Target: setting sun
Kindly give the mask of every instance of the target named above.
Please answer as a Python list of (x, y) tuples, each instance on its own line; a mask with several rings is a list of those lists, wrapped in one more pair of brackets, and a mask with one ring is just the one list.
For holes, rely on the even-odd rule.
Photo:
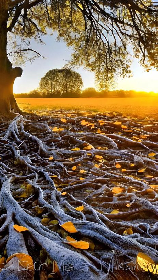
[(134, 72), (133, 77), (129, 78), (125, 78), (123, 79), (119, 78), (118, 83), (118, 88), (121, 89), (128, 90), (132, 90), (130, 89), (137, 91), (153, 92), (158, 93), (158, 73), (156, 70), (152, 70), (148, 72), (142, 72), (144, 73), (138, 72)]

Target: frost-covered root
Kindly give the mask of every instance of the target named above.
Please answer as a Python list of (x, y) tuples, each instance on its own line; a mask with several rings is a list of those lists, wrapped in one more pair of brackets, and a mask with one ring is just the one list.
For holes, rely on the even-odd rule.
[[(45, 249), (48, 255), (52, 260), (57, 262), (63, 280), (72, 279), (115, 279), (115, 272), (112, 276), (109, 256), (113, 258), (115, 263), (117, 257), (122, 263), (122, 257), (128, 265), (131, 261), (136, 261), (136, 257), (139, 252), (143, 252), (157, 262), (157, 222), (157, 203), (158, 199), (156, 183), (157, 161), (156, 142), (150, 151), (148, 145), (144, 145), (130, 138), (130, 134), (121, 136), (116, 134), (118, 126), (113, 124), (116, 120), (115, 115), (111, 120), (111, 128), (109, 119), (107, 128), (105, 123), (95, 130), (95, 126), (82, 126), (81, 122), (84, 118), (77, 117), (74, 122), (69, 116), (63, 122), (59, 119), (47, 119), (48, 124), (36, 121), (32, 124), (18, 115), (11, 123), (0, 145), (0, 155), (2, 159), (0, 170), (1, 174), (1, 183), (0, 204), (1, 208), (0, 217), (0, 231), (1, 235), (0, 244), (2, 251), (7, 250), (7, 258), (15, 254), (17, 250), (22, 253), (29, 254), (34, 258), (34, 254), (26, 238), (30, 238), (39, 248)], [(86, 240), (91, 245), (87, 252), (69, 245), (66, 239), (67, 234), (78, 240)], [(62, 229), (61, 225), (70, 220), (77, 229), (77, 233), (72, 234)], [(14, 223), (24, 226), (28, 228), (28, 234), (16, 232), (13, 227)], [(76, 207), (83, 205), (83, 212), (77, 210)], [(0, 279), (6, 277), (3, 270), (0, 274)], [(126, 235), (124, 233), (129, 227), (131, 233)], [(152, 136), (149, 132), (149, 138), (152, 143)], [(55, 223), (52, 227), (48, 221)], [(60, 125), (65, 129), (60, 131)], [(117, 210), (117, 214), (110, 213)], [(122, 130), (122, 135), (127, 133)], [(6, 265), (12, 266), (12, 262)], [(14, 258), (14, 266), (17, 264)], [(104, 132), (100, 134), (99, 129)], [(25, 275), (20, 279), (25, 279)], [(1, 155), (4, 151), (5, 156)]]
[(6, 140), (11, 136), (13, 136), (18, 144), (19, 144), (18, 146), (22, 145), (24, 141), (22, 143), (18, 137), (18, 136), (20, 133), (24, 135), (24, 137), (29, 138), (38, 145), (39, 149), (39, 153), (42, 152), (45, 154), (48, 154), (47, 148), (41, 140), (37, 137), (32, 135), (24, 130), (23, 119), (24, 118), (20, 115), (18, 115), (10, 124), (7, 131), (4, 136), (5, 141)]
[(6, 247), (8, 258), (7, 262), (4, 266), (1, 273), (0, 274), (0, 280), (5, 280), (3, 279), (11, 280), (15, 279), (20, 280), (33, 280), (33, 276), (34, 272), (32, 268), (31, 270), (30, 267), (23, 267), (20, 262), (17, 256), (20, 253), (22, 255), (24, 254), (28, 256), (28, 253), (22, 233), (16, 231), (13, 227), (14, 223), (11, 221), (12, 222), (8, 225), (9, 235), (7, 241)]
[(4, 136), (4, 139), (8, 139), (9, 135), (10, 137), (12, 133), (16, 139), (16, 140), (20, 141), (18, 138), (18, 133), (19, 135), (17, 124), (22, 121), (23, 117), (20, 115), (18, 115), (10, 124)]
[[(72, 221), (77, 229), (83, 236), (87, 236), (88, 237), (93, 238), (104, 244), (108, 245), (112, 250), (117, 250), (117, 252), (121, 253), (125, 253), (129, 252), (129, 248), (132, 248), (131, 253), (133, 249), (133, 254), (137, 254), (140, 251), (148, 251), (148, 252), (154, 259), (157, 258), (157, 251), (154, 250), (141, 245), (133, 240), (129, 240), (125, 237), (121, 237), (121, 236), (114, 233), (107, 228), (106, 223), (103, 223), (99, 218), (97, 212), (93, 208), (88, 206), (85, 203), (85, 209), (87, 208), (93, 212), (93, 218), (95, 222), (90, 222), (86, 220), (86, 216), (82, 216), (83, 220), (81, 219), (73, 218), (73, 214), (75, 210), (75, 208), (71, 207), (68, 208), (71, 214), (68, 215), (64, 213), (62, 208), (60, 206), (56, 199), (53, 199), (52, 205), (46, 202), (43, 198), (42, 192), (40, 188), (38, 188), (39, 192), (39, 200), (38, 198), (39, 205), (42, 205), (43, 207), (47, 207), (48, 210), (54, 214), (55, 218), (59, 220), (61, 224), (67, 221)], [(150, 204), (149, 207), (153, 208)], [(54, 197), (56, 196), (54, 192)]]
[[(140, 251), (144, 251), (148, 253), (155, 261), (158, 261), (156, 257), (157, 253), (154, 249), (143, 245), (141, 245), (131, 238), (123, 237), (112, 232), (106, 226), (100, 225), (96, 223), (86, 221), (82, 221), (75, 219), (70, 216), (66, 215), (62, 215), (59, 205), (54, 205), (55, 209), (41, 198), (39, 198), (39, 203), (53, 211), (53, 213), (58, 220), (64, 219), (71, 220), (74, 224), (77, 229), (83, 236), (87, 236), (95, 239), (104, 244), (108, 245), (112, 250), (116, 250), (119, 253), (127, 254), (128, 253), (135, 255)], [(15, 219), (22, 225), (28, 228), (30, 232), (37, 241), (41, 244), (47, 244), (45, 237), (52, 241), (55, 239), (57, 244), (61, 244), (62, 245), (67, 242), (62, 240), (59, 236), (53, 234), (48, 230), (44, 227), (34, 218), (25, 213), (11, 195), (10, 190), (10, 179), (3, 183), (1, 193), (2, 203), (1, 207), (6, 209), (7, 208), (9, 212), (15, 215)], [(15, 249), (13, 245), (15, 238), (13, 234), (13, 238), (10, 238), (10, 248), (7, 242), (8, 252), (10, 256), (10, 250), (13, 254)], [(48, 250), (49, 246), (43, 245), (43, 246), (47, 251), (48, 253), (56, 262), (60, 261)], [(66, 256), (63, 251), (63, 260), (65, 257), (68, 261), (68, 256), (70, 253), (65, 249)], [(22, 253), (24, 250), (22, 246), (21, 246)], [(18, 244), (21, 242), (19, 237)], [(35, 232), (37, 231), (40, 235), (40, 236)], [(58, 212), (56, 211), (58, 208)]]
[[(7, 208), (9, 213), (15, 214), (15, 219), (22, 225), (27, 226), (29, 231), (37, 242), (44, 248), (52, 259), (56, 261), (61, 272), (63, 279), (67, 279), (67, 276), (70, 280), (89, 279), (98, 279), (99, 275), (103, 274), (92, 265), (85, 257), (76, 252), (64, 247), (64, 242), (67, 248), (67, 242), (62, 240), (59, 236), (55, 236), (53, 233), (49, 232), (42, 230), (42, 225), (40, 225), (38, 221), (36, 221), (30, 216), (24, 212), (17, 203), (12, 197), (9, 188), (10, 180), (7, 180), (3, 185), (1, 191), (2, 204), (1, 205), (2, 209)], [(17, 252), (20, 253), (28, 254), (24, 241), (22, 233), (20, 233), (13, 229), (13, 222), (11, 222), (9, 226), (9, 237), (7, 243), (7, 252), (8, 258)], [(64, 266), (72, 266), (69, 272), (64, 270)], [(5, 273), (2, 273), (2, 274), (4, 278)], [(8, 276), (8, 270), (6, 273)]]
[[(36, 230), (31, 230), (31, 232), (36, 241), (43, 246), (43, 247), (47, 252), (50, 257), (57, 262), (60, 271), (63, 279), (77, 280), (81, 280), (81, 279), (85, 280), (87, 279), (96, 280), (106, 274), (96, 269), (96, 268), (88, 259), (82, 256), (78, 253), (74, 251), (62, 247), (56, 242), (54, 242), (48, 238), (45, 237), (40, 235)], [(68, 266), (70, 271), (67, 271), (64, 267)]]

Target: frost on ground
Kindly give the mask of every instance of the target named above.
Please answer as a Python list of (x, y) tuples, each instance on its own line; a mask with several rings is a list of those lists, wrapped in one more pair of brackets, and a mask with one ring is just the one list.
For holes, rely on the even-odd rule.
[(0, 280), (21, 279), (60, 279), (67, 280), (108, 279), (112, 280), (135, 279), (156, 279), (158, 271), (158, 145), (158, 122), (148, 119), (140, 119), (125, 117), (118, 113), (94, 113), (71, 111), (64, 112), (58, 110), (47, 116), (25, 115), (25, 117), (19, 115), (12, 121), (1, 121), (0, 126), (0, 231)]

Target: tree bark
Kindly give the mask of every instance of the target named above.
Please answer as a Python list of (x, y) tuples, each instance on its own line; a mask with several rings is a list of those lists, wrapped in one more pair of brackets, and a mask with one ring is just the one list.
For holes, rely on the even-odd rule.
[(1, 0), (0, 3), (0, 113), (3, 114), (9, 114), (11, 111), (18, 112), (20, 111), (17, 104), (13, 94), (13, 86), (15, 78), (21, 76), (22, 72), (22, 69), (18, 67), (12, 69), (12, 65), (7, 56), (7, 26), (8, 16), (7, 1), (5, 0)]

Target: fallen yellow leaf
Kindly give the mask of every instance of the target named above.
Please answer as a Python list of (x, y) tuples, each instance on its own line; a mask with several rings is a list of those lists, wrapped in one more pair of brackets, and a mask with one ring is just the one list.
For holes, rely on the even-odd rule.
[(110, 214), (118, 214), (119, 212), (119, 210), (115, 210), (117, 209), (113, 210)]
[(149, 193), (153, 193), (153, 189), (147, 189), (145, 190)]
[(62, 191), (63, 188), (57, 188), (57, 191)]
[(99, 123), (105, 123), (105, 121), (103, 120), (98, 120)]
[(86, 171), (84, 170), (80, 170), (80, 173), (86, 173)]
[(35, 208), (34, 208), (38, 215), (43, 213), (44, 212), (44, 208), (43, 207), (35, 206)]
[(76, 233), (77, 231), (77, 230), (74, 225), (71, 221), (69, 221), (65, 223), (60, 226), (65, 229), (67, 231), (71, 233)]
[(103, 156), (97, 155), (95, 155), (95, 159), (99, 159), (97, 160), (103, 159)]
[(148, 137), (145, 135), (140, 135), (140, 138), (145, 139)]
[(113, 123), (116, 125), (121, 125), (122, 123), (117, 121)]
[(133, 232), (132, 228), (129, 228), (123, 232), (124, 235), (128, 235), (133, 234)]
[(73, 151), (79, 151), (81, 149), (77, 147), (74, 148), (70, 150)]
[(127, 129), (127, 130), (124, 131), (126, 132), (132, 132), (132, 130), (131, 129)]
[(76, 208), (74, 208), (78, 211), (83, 211), (84, 210), (84, 206), (83, 205)]
[(74, 167), (73, 165), (72, 170), (75, 171), (77, 167), (75, 165)]
[(89, 144), (88, 146), (87, 144), (87, 146), (82, 149), (84, 150), (90, 150), (95, 148), (93, 146)]
[(21, 226), (15, 224), (14, 226), (13, 224), (13, 228), (17, 231), (20, 232), (27, 231), (29, 230), (25, 227)]
[(0, 259), (0, 272), (1, 270), (5, 265), (5, 258), (3, 257), (1, 258)]
[(61, 121), (64, 123), (68, 122), (67, 121), (66, 119), (62, 118), (61, 117)]
[(132, 137), (134, 141), (135, 138), (135, 140), (139, 140), (139, 138), (135, 136)]
[(63, 128), (54, 127), (53, 129), (52, 127), (52, 131), (55, 132), (63, 131), (65, 129)]
[(49, 159), (50, 161), (53, 160), (53, 156), (50, 156)]
[(116, 162), (115, 167), (119, 169), (120, 167), (121, 169), (121, 166), (118, 162), (117, 164)]
[(130, 207), (131, 206), (128, 202), (128, 204), (126, 204), (126, 207)]
[(81, 126), (82, 124), (83, 126), (88, 124), (88, 122), (84, 120), (82, 120), (81, 122)]
[(57, 127), (53, 127), (52, 130), (53, 132), (57, 132), (59, 129)]
[(119, 187), (114, 187), (113, 186), (112, 191), (114, 194), (118, 194), (122, 192), (123, 190), (123, 188)]
[(157, 154), (153, 152), (152, 152), (148, 154), (149, 157), (153, 157)]
[(145, 171), (147, 169), (145, 168), (141, 169), (139, 169), (138, 172), (141, 173)]
[(65, 196), (67, 193), (68, 192), (65, 192), (61, 193), (61, 195)]
[(49, 223), (49, 225), (58, 225), (59, 224), (58, 220), (51, 220)]
[(154, 189), (158, 188), (158, 185), (156, 185), (152, 184), (154, 185), (149, 185), (150, 187)]
[(141, 268), (145, 271), (149, 271), (154, 274), (158, 274), (158, 264), (155, 264), (153, 260), (147, 255), (141, 252), (140, 251), (137, 255), (137, 262)]
[(89, 243), (85, 241), (79, 240), (81, 241), (77, 241), (69, 236), (67, 236), (66, 239), (70, 245), (76, 248), (81, 249), (88, 249), (89, 247)]
[(122, 130), (123, 129), (126, 129), (128, 127), (124, 125), (121, 125)]
[(41, 223), (45, 226), (50, 222), (50, 218), (46, 217), (41, 219)]
[(6, 263), (8, 263), (12, 258), (17, 257), (19, 261), (19, 265), (26, 269), (30, 270), (34, 270), (34, 266), (32, 257), (29, 255), (22, 253), (16, 253), (12, 255), (7, 259)]

